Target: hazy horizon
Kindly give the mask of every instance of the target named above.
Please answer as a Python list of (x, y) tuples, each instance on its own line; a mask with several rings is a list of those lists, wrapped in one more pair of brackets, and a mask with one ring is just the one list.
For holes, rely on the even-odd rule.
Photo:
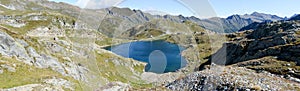
[[(254, 12), (256, 12), (275, 15), (282, 17), (290, 17), (294, 15), (295, 14), (299, 14), (300, 10), (299, 11), (300, 6), (296, 4), (300, 2), (300, 1), (284, 1), (284, 2), (277, 0), (269, 0), (261, 1), (257, 0), (245, 1), (236, 1), (230, 0), (226, 2), (218, 0), (208, 0), (208, 5), (209, 3), (212, 9), (213, 7), (214, 16), (209, 15), (205, 16), (198, 15), (193, 12), (192, 9), (187, 8), (181, 1), (185, 1), (183, 0), (164, 0), (163, 2), (160, 0), (152, 0), (148, 2), (149, 1), (139, 0), (51, 0), (49, 1), (64, 2), (78, 6), (82, 8), (91, 8), (95, 9), (104, 8), (108, 7), (113, 6), (124, 8), (136, 9), (155, 14), (161, 14), (180, 15), (187, 16), (187, 17), (191, 16), (195, 16), (200, 18), (204, 18), (219, 17), (225, 18), (232, 15), (239, 14), (239, 15), (250, 14)], [(201, 1), (195, 1), (195, 3), (200, 5)], [(277, 7), (281, 5), (282, 7)]]

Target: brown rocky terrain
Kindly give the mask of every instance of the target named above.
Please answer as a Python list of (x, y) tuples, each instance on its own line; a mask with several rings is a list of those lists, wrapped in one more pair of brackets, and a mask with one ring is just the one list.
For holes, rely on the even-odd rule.
[(223, 47), (218, 50), (217, 52), (210, 56), (208, 61), (200, 66), (200, 71), (179, 79), (165, 86), (168, 88), (174, 90), (243, 90), (269, 90), (273, 91), (278, 90), (299, 90), (300, 79), (299, 76), (300, 59), (299, 57), (300, 53), (299, 48), (300, 50), (299, 40), (300, 36), (299, 33), (300, 21), (296, 20), (290, 20), (288, 21), (279, 21), (275, 22), (261, 23), (253, 30), (249, 30), (230, 34), (226, 34), (228, 42), (223, 44)]

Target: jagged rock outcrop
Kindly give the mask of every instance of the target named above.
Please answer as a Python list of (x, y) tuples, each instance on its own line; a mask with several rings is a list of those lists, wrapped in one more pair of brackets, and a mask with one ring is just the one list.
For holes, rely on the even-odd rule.
[(256, 73), (255, 71), (248, 69), (240, 67), (224, 67), (214, 66), (210, 68), (212, 69), (207, 69), (200, 72), (196, 72), (186, 76), (187, 77), (180, 78), (171, 83), (167, 84), (166, 87), (167, 88), (171, 90), (176, 90), (176, 91), (180, 90), (203, 91), (220, 90), (225, 91), (240, 90), (245, 91), (256, 90), (254, 91), (263, 90), (300, 90), (299, 86), (300, 86), (297, 82), (292, 82), (283, 78), (276, 76), (267, 72), (260, 73)]
[[(251, 34), (246, 34), (243, 39), (232, 41), (225, 43), (223, 47), (216, 53), (212, 55), (214, 63), (224, 65), (232, 64), (249, 60), (254, 59), (261, 58), (267, 56), (275, 56), (282, 60), (291, 61), (297, 62), (299, 66), (300, 65), (299, 50), (300, 46), (299, 45), (299, 22), (293, 21), (282, 21), (278, 22), (266, 23), (259, 25), (259, 27), (255, 30), (250, 33)], [(218, 55), (224, 55), (224, 56), (217, 58), (219, 57), (213, 57)]]
[[(77, 65), (73, 63), (67, 63), (66, 65), (59, 62), (58, 59), (55, 58), (51, 56), (45, 54), (41, 54), (37, 53), (35, 49), (32, 47), (28, 47), (28, 43), (27, 43), (23, 40), (17, 39), (17, 41), (6, 33), (0, 32), (0, 34), (1, 44), (0, 42), (1, 47), (0, 51), (1, 55), (13, 57), (16, 57), (21, 61), (29, 65), (33, 65), (39, 68), (51, 68), (51, 69), (60, 73), (63, 75), (67, 76), (71, 76), (78, 80), (82, 80), (86, 79), (81, 77), (82, 73), (84, 73), (85, 69), (84, 71), (85, 68), (80, 67)], [(67, 69), (66, 71), (64, 70)]]
[(0, 32), (0, 46), (1, 46), (0, 50), (0, 54), (3, 55), (9, 56), (11, 57), (15, 56), (19, 58), (25, 63), (31, 65), (32, 65), (33, 59), (28, 55), (26, 50), (23, 45), (19, 44), (21, 43), (16, 42), (14, 38), (13, 38), (7, 34), (3, 32)]

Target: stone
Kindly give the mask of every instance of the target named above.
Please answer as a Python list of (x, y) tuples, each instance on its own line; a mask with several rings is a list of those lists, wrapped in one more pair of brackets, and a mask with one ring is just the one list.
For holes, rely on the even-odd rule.
[(33, 91), (35, 87), (42, 86), (41, 84), (27, 84), (29, 85), (20, 86), (6, 89), (1, 90), (3, 91)]
[(0, 74), (2, 74), (4, 72), (3, 69), (0, 69)]
[(76, 90), (74, 88), (74, 84), (64, 79), (59, 78), (55, 78), (55, 77), (51, 79), (48, 79), (44, 80), (45, 83), (50, 84), (57, 87), (63, 87), (68, 89), (72, 91)]
[(25, 41), (20, 39), (16, 39), (16, 41), (22, 45), (24, 47), (28, 47), (30, 45)]
[(20, 60), (21, 61), (22, 61), (27, 64), (32, 65), (32, 63), (33, 59), (30, 57), (29, 56), (27, 53), (27, 52), (24, 47), (16, 42), (12, 37), (5, 33), (1, 32), (0, 33), (0, 54), (12, 57), (13, 56), (15, 56), (19, 58)]
[(83, 67), (79, 66), (77, 66), (77, 65), (70, 62), (67, 62), (63, 64), (65, 68), (66, 72), (68, 72), (68, 75), (72, 76), (73, 78), (77, 80), (81, 80), (85, 81), (86, 79), (85, 75), (83, 74), (87, 72), (86, 71)]
[(5, 64), (3, 65), (1, 65), (1, 67), (6, 69), (10, 72), (16, 72), (16, 69), (15, 68)]

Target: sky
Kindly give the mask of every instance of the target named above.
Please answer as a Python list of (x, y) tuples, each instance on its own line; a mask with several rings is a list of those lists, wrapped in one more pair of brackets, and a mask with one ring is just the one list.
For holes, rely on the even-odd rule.
[[(111, 6), (124, 7), (128, 7), (132, 9), (137, 9), (148, 12), (155, 13), (167, 13), (173, 15), (178, 15), (180, 14), (186, 16), (195, 16), (201, 18), (205, 18), (216, 17), (216, 16), (224, 18), (234, 14), (250, 14), (254, 12), (257, 12), (277, 15), (283, 17), (289, 17), (295, 14), (300, 14), (300, 0), (49, 0), (51, 1), (64, 2), (79, 6), (83, 8), (90, 8), (94, 9), (105, 8)], [(158, 11), (160, 12), (153, 12)]]

